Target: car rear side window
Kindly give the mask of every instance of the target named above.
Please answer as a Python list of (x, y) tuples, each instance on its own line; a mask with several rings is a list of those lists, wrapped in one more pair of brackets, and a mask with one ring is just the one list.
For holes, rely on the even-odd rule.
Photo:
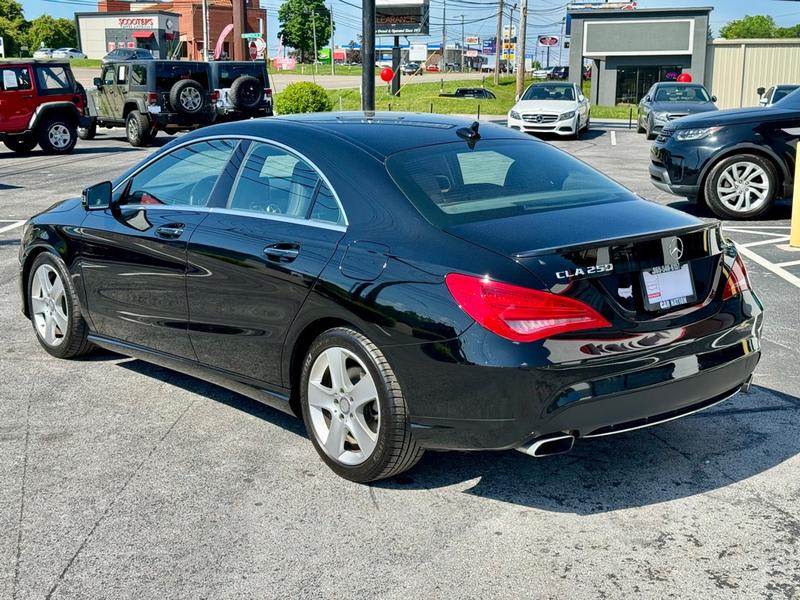
[(72, 89), (72, 81), (66, 68), (59, 66), (36, 66), (36, 74), (38, 87), (41, 93), (69, 93)]
[(168, 90), (177, 82), (184, 79), (191, 79), (198, 82), (202, 86), (207, 89), (209, 88), (208, 64), (204, 63), (194, 63), (188, 62), (183, 64), (171, 62), (157, 64), (156, 71), (156, 85), (158, 89), (164, 90)]
[(147, 85), (147, 70), (145, 66), (141, 65), (131, 65), (131, 85), (139, 85), (143, 86)]
[(400, 189), (423, 216), (436, 225), (443, 227), (460, 223), (495, 219), (530, 213), (626, 200), (632, 197), (627, 190), (580, 161), (545, 143), (523, 140), (481, 140), (472, 150), (464, 141), (412, 149), (392, 155), (386, 161), (387, 170)]
[(344, 219), (335, 197), (332, 192), (325, 184), (321, 184), (313, 205), (310, 216), (311, 220), (340, 225), (344, 225)]
[(297, 218), (306, 218), (320, 178), (314, 170), (303, 160), (277, 147), (263, 143), (253, 143), (236, 178), (227, 208)]
[(193, 144), (180, 148), (161, 157), (134, 176), (121, 204), (207, 206), (214, 187), (228, 162), (237, 143), (235, 140), (214, 140)]
[(241, 65), (227, 65), (223, 63), (215, 65), (218, 70), (218, 76), (217, 87), (222, 88), (230, 88), (234, 81), (241, 76), (251, 76), (257, 78), (264, 86), (266, 81), (265, 69), (263, 63), (255, 62), (251, 64)]
[(32, 88), (32, 84), (28, 67), (22, 66), (17, 67), (8, 67), (0, 69), (2, 76), (0, 80), (0, 91), (8, 91), (29, 90)]

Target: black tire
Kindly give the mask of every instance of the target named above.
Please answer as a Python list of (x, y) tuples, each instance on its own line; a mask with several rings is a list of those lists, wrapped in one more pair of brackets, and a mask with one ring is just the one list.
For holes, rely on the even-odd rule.
[(262, 83), (256, 77), (250, 76), (240, 76), (232, 83), (229, 93), (229, 98), (234, 108), (241, 110), (252, 110), (258, 108), (263, 100), (264, 91)]
[[(772, 205), (777, 195), (779, 184), (776, 167), (770, 160), (758, 155), (750, 154), (737, 154), (723, 159), (713, 166), (705, 180), (703, 187), (703, 195), (706, 204), (712, 212), (720, 218), (729, 219), (752, 219), (766, 212)], [(735, 210), (727, 206), (720, 197), (719, 188), (720, 181), (727, 170), (738, 163), (749, 164), (761, 169), (765, 175), (759, 179), (767, 186), (764, 200), (758, 202), (756, 206), (749, 210), (745, 209)]]
[[(87, 354), (95, 347), (88, 339), (88, 326), (82, 315), (78, 298), (74, 285), (64, 262), (59, 257), (44, 251), (35, 258), (27, 275), (26, 289), (32, 325), (40, 345), (51, 355), (58, 358), (72, 358)], [(34, 278), (37, 277), (37, 272), (43, 265), (47, 265), (59, 276), (63, 285), (64, 293), (57, 304), (66, 315), (66, 332), (61, 331), (62, 337), (56, 345), (47, 342), (37, 324), (37, 319), (45, 317), (34, 312), (34, 303), (32, 297), (34, 286)]]
[(573, 135), (571, 136), (573, 140), (578, 141), (580, 140), (581, 134), (580, 118), (578, 114), (576, 117), (575, 131)]
[(646, 132), (646, 128), (641, 125), (641, 121), (640, 117), (637, 116), (637, 132), (638, 134), (642, 134)]
[(654, 140), (657, 136), (653, 131), (653, 124), (649, 118), (646, 124), (645, 132), (647, 141), (648, 140)]
[(45, 118), (41, 124), (37, 127), (37, 136), (39, 145), (46, 154), (66, 154), (71, 153), (77, 142), (77, 126), (75, 122), (66, 117), (58, 115)]
[(172, 86), (169, 92), (169, 101), (170, 105), (174, 111), (189, 115), (194, 115), (203, 111), (206, 106), (206, 92), (200, 83), (191, 79), (185, 79), (177, 82)]
[(4, 141), (4, 145), (10, 150), (19, 154), (26, 154), (33, 150), (37, 144), (37, 139), (32, 136), (19, 136), (21, 137), (9, 138)]
[[(310, 439), (324, 462), (339, 476), (355, 482), (364, 483), (394, 476), (413, 467), (422, 457), (424, 450), (412, 438), (407, 406), (398, 382), (387, 360), (378, 348), (365, 336), (349, 328), (336, 328), (327, 331), (318, 337), (311, 346), (303, 362), (300, 380), (300, 400), (303, 419)], [(347, 465), (329, 456), (323, 447), (315, 432), (309, 405), (308, 391), (312, 368), (319, 355), (332, 348), (340, 348), (350, 352), (357, 357), (366, 368), (375, 385), (380, 417), (374, 449), (362, 463), (355, 465)], [(330, 414), (330, 420), (337, 418)]]
[(92, 119), (91, 124), (87, 127), (78, 127), (78, 137), (82, 140), (91, 140), (95, 138), (97, 131), (97, 127), (96, 120)]
[(131, 146), (138, 147), (146, 146), (150, 140), (151, 124), (149, 118), (136, 110), (132, 110), (126, 118), (126, 137)]

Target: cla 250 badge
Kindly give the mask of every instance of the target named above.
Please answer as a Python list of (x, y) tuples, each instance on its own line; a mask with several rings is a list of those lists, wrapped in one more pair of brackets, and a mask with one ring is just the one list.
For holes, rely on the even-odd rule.
[(613, 271), (613, 264), (603, 264), (599, 265), (595, 265), (586, 267), (578, 267), (573, 270), (558, 271), (556, 274), (557, 279), (567, 280), (579, 277)]

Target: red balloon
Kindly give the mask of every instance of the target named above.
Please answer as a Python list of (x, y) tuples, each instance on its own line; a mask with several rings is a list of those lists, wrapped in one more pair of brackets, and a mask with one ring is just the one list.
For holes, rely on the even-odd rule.
[(385, 82), (390, 82), (394, 77), (394, 72), (392, 68), (386, 67), (381, 70), (380, 74), (380, 78)]
[(693, 79), (690, 73), (681, 73), (677, 78), (677, 82), (686, 83), (690, 83), (694, 80)]

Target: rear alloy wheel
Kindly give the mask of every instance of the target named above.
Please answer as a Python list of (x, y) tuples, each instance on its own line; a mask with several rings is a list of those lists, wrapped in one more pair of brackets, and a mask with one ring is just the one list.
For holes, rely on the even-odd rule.
[(38, 142), (43, 151), (48, 154), (64, 154), (69, 153), (73, 150), (77, 140), (77, 126), (73, 123), (63, 118), (57, 117), (52, 117), (45, 120), (38, 132)]
[(357, 332), (346, 328), (336, 328), (323, 333), (312, 345), (304, 361), (301, 377), (301, 407), (306, 429), (317, 451), (329, 467), (340, 476), (355, 482), (367, 482), (393, 476), (414, 466), (422, 456), (423, 450), (412, 439), (406, 403), (394, 374), (382, 353), (369, 339)]
[(130, 112), (126, 118), (126, 136), (131, 146), (140, 147), (147, 145), (150, 141), (151, 124), (149, 118), (138, 111), (135, 110)]
[(48, 253), (42, 253), (34, 260), (28, 279), (29, 314), (39, 342), (48, 353), (59, 358), (72, 358), (89, 352), (94, 346), (87, 340), (88, 328), (80, 312), (77, 295), (64, 263), (58, 258)]
[(20, 136), (22, 137), (9, 138), (4, 141), (4, 145), (15, 153), (26, 154), (30, 152), (37, 144), (36, 138), (32, 136)]
[(719, 217), (733, 219), (749, 219), (764, 213), (771, 205), (776, 195), (778, 184), (775, 168), (769, 160), (756, 155), (745, 154), (728, 157), (717, 164), (706, 179), (705, 186), (705, 198), (709, 207)]

